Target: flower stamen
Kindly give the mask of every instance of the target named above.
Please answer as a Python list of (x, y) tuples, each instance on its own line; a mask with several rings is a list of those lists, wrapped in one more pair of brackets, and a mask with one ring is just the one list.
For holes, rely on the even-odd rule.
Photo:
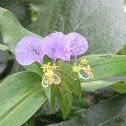
[(54, 64), (51, 68), (55, 69), (56, 71), (58, 67), (59, 66), (57, 66)]
[[(58, 66), (56, 66), (55, 63), (54, 66), (50, 66), (50, 62), (47, 65), (46, 64), (44, 64), (44, 67), (40, 67), (43, 68), (43, 72), (45, 72), (44, 74), (44, 78), (43, 78), (42, 83), (41, 83), (43, 87), (48, 87), (49, 85), (53, 84), (53, 83), (57, 85), (58, 84), (62, 81), (60, 80), (59, 76), (55, 74), (53, 70), (57, 70), (57, 68)], [(46, 71), (46, 72), (45, 71)]]
[(45, 72), (46, 68), (46, 64), (45, 63), (43, 67), (40, 68), (43, 68), (43, 72)]
[[(74, 72), (78, 72), (80, 78), (82, 78), (82, 79), (89, 79), (91, 77), (93, 79), (94, 78), (93, 73), (91, 71), (92, 70), (91, 67), (89, 65), (87, 67), (84, 67), (83, 65), (81, 65), (80, 64), (77, 66), (77, 65), (73, 66), (73, 70)], [(88, 74), (88, 77), (87, 78), (83, 77), (82, 74), (80, 73), (81, 70), (83, 70), (85, 73)], [(86, 65), (88, 61), (86, 59), (83, 60), (82, 58), (81, 62), (83, 62), (83, 64), (85, 63)], [(83, 61), (84, 61), (84, 62)]]
[(88, 61), (85, 59), (81, 59), (80, 63), (85, 64), (87, 64)]

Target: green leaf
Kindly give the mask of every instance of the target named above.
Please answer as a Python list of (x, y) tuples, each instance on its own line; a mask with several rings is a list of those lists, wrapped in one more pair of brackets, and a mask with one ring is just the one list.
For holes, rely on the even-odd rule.
[(80, 80), (78, 75), (75, 71), (74, 73), (73, 70), (71, 66), (67, 63), (61, 60), (58, 61), (58, 67), (59, 65), (57, 72), (58, 70), (59, 75), (60, 73), (61, 80), (62, 80), (66, 81), (64, 85), (67, 90), (69, 90), (75, 94), (79, 97), (81, 97), (82, 91), (81, 93), (81, 89)]
[(61, 60), (59, 60), (58, 63), (58, 69), (56, 74), (59, 76), (61, 81), (60, 84), (57, 85), (57, 90), (56, 88), (58, 102), (60, 106), (63, 116), (64, 120), (67, 117), (71, 110), (72, 103), (72, 99), (71, 95), (72, 93), (76, 94), (79, 98), (81, 98), (81, 94), (82, 94), (80, 82), (79, 78), (77, 73), (73, 72), (72, 67), (67, 63)]
[(126, 12), (126, 0), (124, 0), (123, 7), (125, 14)]
[(61, 111), (60, 110), (57, 100), (56, 99), (55, 105), (53, 111), (53, 113), (52, 112), (51, 110), (49, 101), (44, 104), (35, 114), (35, 117), (46, 116), (53, 114), (59, 112), (57, 111)]
[(29, 65), (25, 66), (23, 66), (23, 67), (30, 71), (34, 72), (40, 75), (41, 77), (43, 75), (43, 71), (40, 64), (37, 62), (35, 62)]
[(10, 75), (18, 72), (25, 71), (26, 69), (22, 66), (20, 64), (19, 65), (15, 59), (13, 65), (13, 66), (10, 73), (9, 72)]
[(45, 96), (44, 92), (42, 89), (41, 82), (41, 78), (38, 74), (31, 72), (19, 72), (21, 73), (14, 74), (5, 79), (0, 85), (0, 109), (1, 107), (0, 116), (1, 120), (0, 121), (0, 125), (2, 126), (6, 125), (7, 126), (15, 126), (24, 124), (40, 107), (44, 104), (47, 100)]
[(124, 81), (120, 81), (120, 83), (117, 83), (110, 85), (111, 88), (117, 92), (121, 93), (122, 94), (126, 93), (126, 83)]
[(6, 45), (0, 44), (0, 50), (4, 51), (5, 50), (9, 50), (9, 49)]
[(88, 108), (94, 105), (93, 104), (89, 99), (88, 99), (84, 97), (82, 97), (80, 102), (79, 99), (75, 98), (74, 97), (73, 104), (73, 110), (76, 109), (79, 111), (80, 111), (80, 109), (84, 108)]
[(86, 110), (81, 114), (77, 117), (73, 119), (59, 123), (50, 125), (48, 126), (73, 126), (71, 125), (78, 126), (125, 126), (126, 124), (126, 95), (121, 95), (117, 96), (107, 101), (97, 104), (93, 107), (88, 109), (89, 110)]
[(55, 84), (52, 84), (51, 87), (51, 111), (53, 112), (54, 107), (55, 103), (56, 92), (56, 88), (57, 88)]
[(57, 95), (58, 102), (60, 106), (62, 112), (63, 118), (64, 119), (68, 116), (71, 110), (72, 104), (72, 99), (71, 92), (67, 91), (64, 87), (65, 82), (63, 81), (58, 85), (57, 89), (57, 93), (56, 91)]
[[(81, 80), (82, 82), (85, 81), (91, 81), (100, 80), (114, 76), (117, 76), (122, 74), (126, 74), (126, 56), (124, 55), (121, 56), (121, 55), (104, 54), (96, 54), (98, 55), (93, 55), (82, 57), (78, 59), (78, 64), (79, 64), (81, 59), (87, 59), (88, 63), (88, 65), (90, 65), (92, 69), (92, 72), (94, 76), (94, 79), (91, 78), (87, 80)], [(85, 76), (85, 72), (84, 71), (80, 73), (83, 74), (81, 75)]]
[[(0, 7), (0, 31), (1, 31), (4, 43), (5, 43), (13, 54), (14, 56), (15, 48), (16, 46), (18, 41), (22, 39), (23, 37), (28, 36), (35, 36), (41, 38), (42, 38), (42, 37), (35, 34), (31, 32), (30, 32), (22, 27), (19, 23), (15, 16), (16, 15), (14, 15), (9, 11)], [(41, 69), (39, 65), (35, 63), (34, 63), (29, 66), (24, 67), (27, 68), (29, 69), (27, 70), (30, 70), (40, 74)], [(34, 66), (31, 65), (35, 64), (34, 65)]]
[(125, 13), (124, 13), (122, 8), (123, 2), (123, 0), (112, 0), (61, 0), (55, 0), (55, 2), (50, 8), (50, 5), (46, 13), (42, 14), (40, 18), (29, 27), (29, 30), (40, 35), (41, 35), (45, 36), (55, 31), (61, 31), (65, 33), (69, 33), (74, 31), (79, 33), (86, 37), (89, 43), (89, 48), (87, 54), (109, 53), (116, 53), (126, 42), (126, 18)]
[(120, 93), (123, 93), (121, 92), (126, 93), (126, 85), (124, 81), (120, 80), (121, 81), (113, 82), (99, 81), (94, 81), (86, 82), (82, 82), (81, 85), (82, 91), (84, 91), (88, 92), (97, 90), (97, 89), (109, 86), (114, 90)]
[(4, 43), (5, 43), (13, 54), (14, 54), (14, 51), (18, 41), (22, 39), (23, 37), (28, 36), (35, 36), (41, 38), (42, 38), (42, 37), (35, 34), (31, 32), (30, 32), (22, 27), (19, 23), (15, 16), (16, 15), (14, 15), (9, 11), (0, 7), (0, 31), (1, 31)]
[(52, 114), (53, 113), (53, 109), (55, 104), (56, 90), (56, 85), (55, 84), (51, 84), (51, 85), (45, 88), (43, 88), (43, 89), (48, 100), (50, 104), (51, 110)]

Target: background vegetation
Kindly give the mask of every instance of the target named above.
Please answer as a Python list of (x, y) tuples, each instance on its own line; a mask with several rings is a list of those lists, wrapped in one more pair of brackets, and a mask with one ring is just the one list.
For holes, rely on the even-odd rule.
[[(0, 88), (0, 126), (17, 126), (21, 125), (28, 126), (42, 126), (46, 125), (55, 126), (70, 126), (74, 125), (79, 126), (122, 126), (126, 125), (126, 84), (124, 80), (126, 80), (126, 16), (125, 9), (126, 1), (120, 0), (48, 0), (0, 0), (0, 29), (1, 33), (0, 40), (0, 82), (1, 80)], [(51, 112), (49, 99), (47, 95), (51, 91), (43, 90), (40, 84), (41, 80), (42, 70), (39, 64), (35, 63), (25, 67), (20, 66), (15, 60), (14, 55), (14, 51), (17, 43), (23, 36), (34, 36), (43, 37), (55, 31), (60, 31), (66, 34), (70, 32), (77, 32), (86, 37), (89, 43), (89, 49), (86, 54), (80, 56), (87, 59), (92, 69), (94, 76), (94, 80), (90, 79), (86, 81), (81, 80), (82, 98), (80, 102), (78, 97), (81, 92), (76, 89), (76, 87), (73, 87), (72, 101), (72, 105), (67, 104), (71, 99), (71, 95), (63, 90), (60, 92), (61, 96), (58, 100), (55, 101), (54, 113)], [(77, 83), (72, 73), (65, 73), (67, 69), (71, 70), (72, 69), (68, 66), (63, 70), (65, 63), (60, 63), (61, 70), (64, 74), (62, 75), (70, 85)], [(115, 78), (108, 81), (109, 77), (116, 77)], [(46, 57), (45, 62), (51, 60)], [(70, 113), (66, 113), (66, 108), (68, 112), (72, 109)], [(117, 76), (122, 76), (118, 80)], [(68, 76), (71, 75), (70, 81)], [(62, 119), (66, 116), (66, 120)], [(79, 57), (78, 62), (81, 61)]]

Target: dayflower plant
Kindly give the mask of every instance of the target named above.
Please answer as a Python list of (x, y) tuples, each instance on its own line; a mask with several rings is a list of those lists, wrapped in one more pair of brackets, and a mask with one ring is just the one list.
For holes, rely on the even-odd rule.
[[(42, 85), (43, 87), (47, 87), (52, 84), (59, 84), (61, 80), (60, 79), (60, 78), (55, 72), (58, 68), (55, 63), (58, 58), (62, 59), (64, 61), (70, 62), (70, 58), (72, 54), (75, 58), (75, 63), (76, 63), (73, 67), (73, 71), (74, 71), (78, 72), (80, 78), (87, 79), (91, 77), (93, 78), (93, 74), (89, 65), (86, 68), (85, 66), (79, 64), (77, 67), (77, 56), (82, 54), (86, 52), (88, 49), (88, 43), (86, 39), (81, 35), (78, 33), (72, 32), (74, 33), (70, 33), (67, 35), (65, 35), (61, 32), (54, 32), (56, 33), (51, 33), (51, 34), (42, 39), (36, 37), (30, 36), (25, 37), (20, 40), (17, 44), (15, 51), (15, 54), (17, 62), (22, 65), (28, 65), (34, 62), (38, 62), (42, 67), (40, 68), (43, 68), (44, 76), (42, 80)], [(43, 64), (43, 58), (45, 54), (49, 57), (53, 59), (53, 64), (51, 65), (50, 61), (48, 64)], [(88, 78), (84, 78), (80, 73), (79, 70), (84, 70), (89, 76)], [(88, 64), (87, 63), (86, 59), (81, 59), (81, 63), (86, 64)]]

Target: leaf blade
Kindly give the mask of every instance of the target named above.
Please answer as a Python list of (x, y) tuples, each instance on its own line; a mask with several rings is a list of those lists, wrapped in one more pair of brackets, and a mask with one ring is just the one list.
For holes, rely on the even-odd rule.
[[(14, 56), (15, 54), (15, 48), (17, 44), (18, 41), (19, 43), (19, 39), (20, 41), (23, 37), (28, 36), (33, 36), (37, 37), (42, 38), (42, 37), (31, 32), (22, 27), (18, 20), (17, 19), (15, 15), (9, 11), (5, 9), (0, 7), (0, 29), (3, 39), (4, 43), (5, 43), (13, 54)], [(25, 66), (25, 68), (29, 70), (37, 73), (40, 74), (42, 73), (41, 70), (40, 66), (38, 64), (34, 63), (28, 66)]]
[[(78, 61), (78, 65), (80, 62), (80, 60), (84, 58), (85, 59), (87, 59), (88, 63), (88, 65), (90, 65), (92, 69), (92, 72), (94, 76), (94, 79), (91, 79), (91, 78), (87, 80), (81, 80), (82, 82), (85, 81), (93, 81), (105, 79), (113, 76), (117, 76), (123, 74), (125, 74), (126, 68), (126, 57), (125, 55), (121, 55), (105, 54), (94, 54), (96, 55), (91, 55), (79, 58)], [(82, 75), (85, 76), (85, 72), (82, 72)], [(74, 60), (73, 61), (74, 63)]]
[(6, 45), (0, 44), (0, 50), (4, 51), (5, 50), (9, 50), (9, 49)]
[(115, 126), (117, 125), (122, 126), (126, 124), (126, 104), (125, 106), (126, 95), (121, 95), (117, 96), (109, 100), (102, 103), (100, 103), (85, 111), (77, 117), (76, 117), (73, 119), (59, 123), (50, 125), (48, 126), (54, 126), (71, 125), (88, 126), (104, 126), (115, 125)]
[[(34, 73), (30, 72), (22, 72), (12, 75), (3, 81), (0, 85), (0, 92), (1, 90), (0, 97), (0, 101), (1, 110), (0, 114), (1, 118), (0, 124), (9, 126), (10, 124), (15, 125), (21, 125), (27, 121), (37, 110), (38, 108), (46, 102), (46, 99), (43, 91), (40, 85), (41, 79), (41, 77)], [(29, 106), (30, 104), (34, 105), (30, 107)], [(33, 78), (34, 76), (34, 80)], [(15, 119), (16, 117), (16, 121)]]
[(101, 88), (109, 86), (110, 87), (114, 90), (120, 93), (126, 93), (126, 86), (125, 82), (121, 80), (113, 82), (108, 82), (101, 80), (102, 81), (97, 81), (83, 82), (81, 84), (82, 91), (89, 92), (94, 91)]

